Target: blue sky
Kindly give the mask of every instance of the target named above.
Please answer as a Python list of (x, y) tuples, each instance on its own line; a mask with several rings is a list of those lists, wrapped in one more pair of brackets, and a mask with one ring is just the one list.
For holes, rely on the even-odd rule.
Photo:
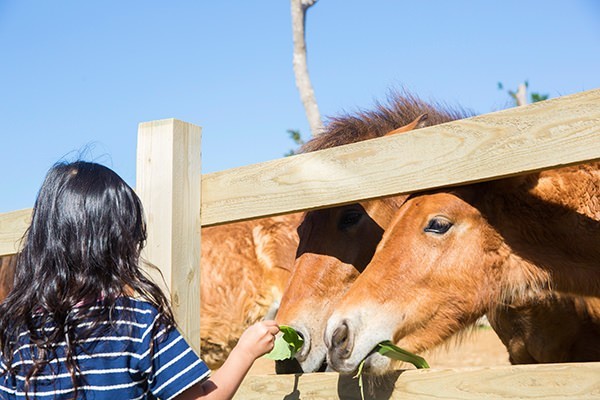
[[(155, 1), (151, 0), (55, 1), (0, 0), (0, 134), (1, 138), (0, 173), (0, 213), (30, 207), (47, 169), (60, 158), (72, 159), (85, 149), (85, 157), (112, 167), (134, 187), (137, 124), (141, 122), (172, 117), (203, 126), (202, 163), (206, 173), (278, 158), (295, 146), (285, 131), (298, 128), (306, 139), (310, 133), (295, 84), (292, 66), (292, 47), (289, 0), (226, 1)], [(593, 0), (414, 1), (394, 0), (321, 0), (308, 12), (307, 31), (309, 70), (321, 112), (324, 117), (371, 108), (376, 101), (384, 101), (390, 89), (404, 87), (422, 97), (485, 113), (508, 107), (509, 96), (496, 88), (499, 81), (512, 90), (521, 82), (528, 79), (530, 90), (556, 97), (600, 87), (600, 2)]]

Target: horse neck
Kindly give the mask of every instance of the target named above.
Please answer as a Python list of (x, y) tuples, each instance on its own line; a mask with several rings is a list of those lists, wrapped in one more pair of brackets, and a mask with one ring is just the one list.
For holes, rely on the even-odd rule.
[(584, 295), (600, 296), (600, 201), (600, 193), (598, 168), (588, 165), (577, 167), (571, 167), (498, 181), (488, 186), (483, 214), (497, 230), (510, 250), (509, 265), (514, 274), (522, 274), (521, 279), (537, 282), (533, 287), (534, 292), (539, 286), (546, 286), (550, 289)]

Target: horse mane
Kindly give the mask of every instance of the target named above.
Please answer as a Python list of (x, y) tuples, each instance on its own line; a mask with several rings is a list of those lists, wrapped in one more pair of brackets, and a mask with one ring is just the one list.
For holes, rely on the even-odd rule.
[(474, 114), (461, 109), (453, 109), (436, 102), (428, 103), (405, 91), (392, 91), (388, 96), (386, 104), (377, 102), (374, 110), (360, 110), (354, 114), (343, 114), (339, 116), (329, 117), (324, 132), (305, 143), (300, 149), (299, 153), (304, 153), (338, 146), (357, 142), (382, 136), (395, 129), (408, 124), (423, 114), (427, 114), (426, 126), (430, 126), (448, 122), (472, 116)]

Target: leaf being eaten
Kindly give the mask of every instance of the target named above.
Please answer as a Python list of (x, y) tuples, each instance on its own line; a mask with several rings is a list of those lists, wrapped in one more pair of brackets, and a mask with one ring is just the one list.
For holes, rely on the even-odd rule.
[(425, 359), (419, 356), (405, 350), (395, 345), (390, 341), (385, 341), (378, 344), (376, 351), (380, 354), (393, 359), (406, 362), (412, 363), (415, 367), (419, 369), (426, 368), (430, 368), (428, 364)]
[(304, 342), (303, 338), (298, 334), (296, 330), (289, 326), (281, 325), (280, 330), (281, 334), (276, 337), (273, 349), (263, 357), (276, 361), (281, 360), (292, 359), (301, 348)]
[[(412, 363), (417, 369), (426, 368), (430, 368), (425, 359), (419, 356), (405, 350), (397, 346), (390, 341), (385, 341), (378, 344), (375, 348), (369, 355), (375, 352), (377, 352), (382, 355), (397, 360)], [(357, 373), (353, 378), (358, 378), (358, 384), (360, 389), (361, 399), (365, 400), (364, 393), (363, 370), (366, 359), (365, 357), (358, 366)]]

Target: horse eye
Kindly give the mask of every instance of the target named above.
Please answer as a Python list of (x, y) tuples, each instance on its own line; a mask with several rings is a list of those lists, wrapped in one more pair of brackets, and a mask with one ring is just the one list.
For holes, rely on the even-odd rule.
[(429, 232), (437, 234), (443, 234), (447, 232), (453, 225), (453, 223), (447, 219), (443, 217), (438, 217), (433, 218), (429, 221), (427, 225), (424, 229), (425, 232)]
[(359, 222), (362, 217), (363, 214), (359, 212), (355, 211), (346, 211), (341, 217), (338, 224), (339, 229), (344, 230), (349, 228), (355, 225)]

